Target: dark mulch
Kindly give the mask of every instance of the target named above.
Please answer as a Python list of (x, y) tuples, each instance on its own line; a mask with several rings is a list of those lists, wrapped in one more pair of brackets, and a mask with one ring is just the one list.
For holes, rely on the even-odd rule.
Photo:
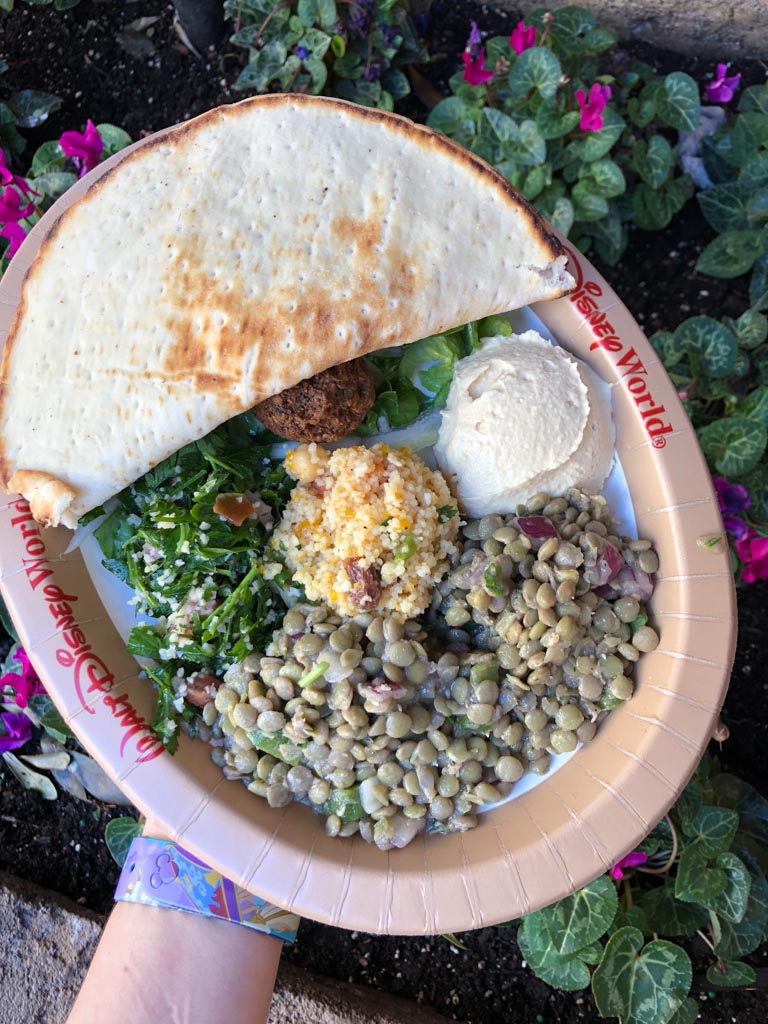
[[(65, 102), (48, 124), (29, 136), (32, 147), (68, 128), (82, 128), (86, 118), (118, 124), (137, 137), (238, 98), (229, 88), (245, 58), (243, 52), (227, 44), (201, 58), (189, 52), (173, 29), (173, 5), (144, 0), (115, 4), (107, 0), (86, 0), (65, 14), (19, 2), (11, 15), (0, 14), (0, 54), (10, 66), (3, 83), (6, 88), (43, 88), (59, 94)], [(589, 994), (556, 994), (522, 967), (512, 929), (488, 929), (463, 935), (464, 951), (440, 937), (420, 939), (378, 938), (303, 922), (297, 945), (285, 954), (292, 962), (330, 977), (357, 982), (419, 1000), (451, 1018), (479, 1024), (594, 1021), (597, 1015)], [(50, 804), (23, 790), (7, 772), (0, 788), (0, 868), (64, 893), (96, 911), (108, 911), (117, 871), (103, 843), (104, 823), (121, 810), (77, 802), (64, 795)], [(743, 281), (718, 282), (696, 274), (692, 266), (711, 233), (692, 202), (664, 233), (633, 232), (628, 253), (618, 268), (601, 268), (647, 333), (673, 327), (685, 316), (702, 313), (737, 316), (747, 305)], [(723, 714), (732, 734), (722, 753), (723, 765), (765, 792), (768, 767), (768, 680), (761, 668), (768, 649), (764, 621), (768, 584), (757, 584), (739, 594), (740, 635), (732, 682)], [(422, 70), (432, 84), (445, 91), (473, 19), (492, 34), (507, 32), (517, 19), (497, 10), (443, 0), (434, 3), (424, 36), (434, 61)], [(694, 994), (701, 999), (701, 1020), (713, 1024), (764, 1020), (764, 1000), (749, 992), (711, 994), (697, 983)], [(630, 52), (666, 71), (683, 68), (702, 81), (709, 66), (632, 43)], [(143, 54), (129, 53), (117, 35), (138, 18), (159, 16)], [(403, 111), (423, 121), (427, 110), (411, 97)], [(765, 71), (758, 63), (742, 68), (750, 80), (759, 80)], [(764, 953), (751, 958), (756, 967), (766, 964)], [(700, 949), (691, 949), (700, 970)]]

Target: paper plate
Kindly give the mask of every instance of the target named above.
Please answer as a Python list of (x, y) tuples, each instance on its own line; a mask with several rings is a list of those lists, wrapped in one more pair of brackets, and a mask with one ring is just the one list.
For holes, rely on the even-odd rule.
[[(330, 924), (376, 933), (429, 934), (462, 931), (513, 919), (555, 901), (591, 881), (633, 848), (669, 808), (691, 775), (710, 736), (726, 691), (735, 643), (735, 597), (728, 555), (723, 545), (709, 547), (703, 542), (723, 531), (707, 467), (675, 390), (648, 341), (614, 292), (581, 254), (569, 250), (576, 289), (566, 298), (538, 305), (531, 310), (557, 342), (587, 363), (612, 389), (618, 454), (639, 535), (652, 540), (661, 562), (650, 610), (662, 642), (638, 663), (636, 695), (603, 722), (595, 739), (514, 800), (487, 812), (477, 828), (464, 834), (420, 836), (407, 849), (383, 852), (359, 839), (329, 839), (320, 816), (300, 804), (274, 811), (238, 783), (225, 780), (203, 744), (183, 738), (176, 756), (169, 756), (149, 730), (155, 694), (126, 648), (80, 551), (67, 552), (72, 532), (39, 528), (22, 498), (0, 498), (0, 586), (27, 652), (58, 708), (83, 744), (141, 810), (161, 820), (183, 845), (253, 892), (301, 915)], [(0, 283), (0, 341), (5, 341), (28, 266), (55, 219), (130, 150), (105, 162), (63, 196), (32, 231)]]

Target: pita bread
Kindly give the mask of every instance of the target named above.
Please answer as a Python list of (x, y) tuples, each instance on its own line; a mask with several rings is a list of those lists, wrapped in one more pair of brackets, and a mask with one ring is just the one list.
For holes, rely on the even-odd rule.
[(444, 137), (396, 116), (330, 99), (280, 95), (261, 97), (209, 112), (133, 150), (55, 222), (27, 276), (0, 368), (0, 484), (27, 496), (39, 521), (69, 526), (181, 446), (203, 436), (226, 419), (332, 365), (393, 344), (409, 342), (480, 317), (560, 295), (572, 286), (564, 253), (537, 213), (490, 167)]

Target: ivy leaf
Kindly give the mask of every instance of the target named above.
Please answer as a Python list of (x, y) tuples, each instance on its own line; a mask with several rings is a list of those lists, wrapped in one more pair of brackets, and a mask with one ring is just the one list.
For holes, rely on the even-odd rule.
[(715, 986), (728, 987), (738, 987), (755, 985), (756, 975), (754, 968), (747, 964), (740, 961), (728, 960), (720, 960), (717, 964), (710, 966), (707, 971), (707, 980)]
[(618, 164), (611, 160), (606, 158), (593, 162), (590, 167), (590, 175), (595, 184), (598, 193), (605, 198), (612, 198), (622, 194), (626, 191), (626, 180)]
[(670, 1018), (667, 1024), (695, 1024), (699, 1015), (699, 1006), (694, 999), (687, 997)]
[(555, 95), (562, 73), (560, 62), (553, 52), (547, 48), (532, 47), (518, 56), (509, 74), (508, 83), (512, 98), (520, 99), (533, 90), (537, 90), (542, 99), (551, 100)]
[(697, 200), (702, 211), (709, 224), (718, 232), (745, 229), (751, 227), (747, 214), (748, 201), (752, 193), (750, 187), (740, 182), (726, 182), (704, 190), (697, 195)]
[(679, 860), (674, 891), (676, 898), (684, 902), (695, 903), (706, 906), (726, 889), (727, 880), (725, 872), (721, 869), (708, 866), (709, 857), (700, 845), (694, 844), (684, 849)]
[(727, 477), (737, 477), (749, 471), (759, 462), (764, 452), (768, 438), (765, 426), (748, 419), (732, 417), (715, 421), (700, 429), (698, 434), (700, 443), (705, 456), (712, 461), (719, 472)]
[(752, 276), (750, 282), (750, 304), (756, 310), (761, 310), (768, 309), (768, 251), (764, 255), (758, 258), (754, 265)]
[(727, 879), (726, 887), (722, 893), (707, 906), (719, 916), (729, 922), (738, 923), (743, 919), (746, 912), (751, 885), (751, 876), (746, 866), (740, 858), (733, 853), (727, 852), (719, 855), (714, 863), (725, 872)]
[(701, 253), (695, 267), (698, 272), (721, 278), (735, 278), (747, 272), (766, 250), (766, 240), (763, 231), (755, 229), (728, 231), (719, 235)]
[(667, 179), (674, 164), (674, 155), (671, 146), (662, 135), (653, 135), (647, 144), (642, 138), (635, 143), (632, 157), (635, 168), (642, 179), (652, 189), (658, 189)]
[(607, 930), (618, 908), (618, 899), (615, 886), (607, 876), (601, 876), (584, 888), (543, 910), (536, 912), (550, 938), (553, 949), (561, 955), (572, 953), (598, 940)]
[(690, 935), (707, 923), (709, 915), (702, 907), (677, 900), (671, 888), (663, 885), (642, 893), (639, 903), (646, 916), (647, 926), (645, 930), (661, 935), (672, 937)]
[[(465, 103), (457, 97), (453, 96), (443, 100), (434, 107), (427, 119), (427, 125), (434, 130), (447, 135), (453, 135), (459, 127), (470, 115)], [(489, 108), (485, 108), (484, 114), (488, 113)]]
[(14, 113), (17, 126), (25, 129), (38, 127), (46, 121), (50, 114), (62, 107), (62, 98), (50, 93), (29, 89), (24, 89), (12, 94), (8, 101), (8, 105)]
[(620, 1024), (665, 1024), (681, 1005), (690, 988), (692, 977), (691, 963), (686, 953), (678, 946), (664, 940), (655, 940), (643, 946), (643, 934), (637, 929), (629, 927), (618, 931), (609, 940), (600, 963), (593, 974), (592, 989), (598, 1009), (604, 1017), (618, 1016)]
[(579, 123), (580, 115), (578, 111), (569, 111), (561, 112), (555, 102), (546, 102), (541, 105), (536, 113), (536, 124), (541, 135), (544, 139), (549, 140), (562, 137), (575, 129)]
[(674, 72), (666, 76), (656, 99), (657, 115), (670, 126), (681, 131), (692, 131), (697, 127), (701, 114), (698, 86), (692, 77), (682, 72)]
[(752, 419), (768, 427), (768, 388), (764, 385), (760, 385), (752, 391), (744, 401), (738, 403), (734, 411), (735, 415), (740, 418)]
[(762, 874), (752, 875), (751, 886), (745, 914), (740, 922), (721, 921), (722, 933), (720, 939), (715, 945), (716, 954), (726, 959), (736, 960), (754, 951), (762, 942), (768, 922), (768, 883)]
[(749, 309), (736, 319), (724, 318), (724, 322), (737, 338), (737, 342), (741, 348), (751, 350), (760, 346), (768, 337), (768, 317), (754, 309)]
[(615, 110), (609, 106), (603, 111), (603, 128), (597, 132), (591, 132), (586, 140), (578, 144), (577, 152), (583, 161), (592, 162), (606, 155), (621, 135), (625, 127), (625, 122)]
[(105, 841), (108, 849), (113, 859), (120, 867), (124, 865), (130, 846), (134, 838), (142, 833), (143, 826), (133, 818), (129, 816), (114, 818), (107, 822), (105, 829)]
[(697, 845), (706, 857), (712, 857), (727, 850), (739, 824), (739, 815), (734, 809), (712, 806), (704, 806), (698, 812), (690, 824), (690, 830), (688, 834), (696, 837)]
[(42, 144), (36, 151), (32, 159), (30, 175), (33, 178), (64, 168), (66, 164), (67, 158), (57, 141), (52, 140)]
[[(590, 971), (586, 962), (577, 954), (563, 955), (556, 952), (549, 941), (547, 933), (536, 913), (525, 917), (517, 935), (518, 945), (526, 961), (536, 975), (546, 983), (565, 991), (575, 991), (586, 988), (590, 981)], [(590, 950), (585, 950), (589, 961), (594, 959), (590, 954)]]
[(723, 324), (711, 317), (705, 316), (696, 316), (687, 319), (678, 326), (674, 333), (675, 341), (684, 347), (688, 353), (695, 356), (708, 376), (718, 378), (728, 376), (734, 368), (738, 350), (736, 339), (732, 332)]

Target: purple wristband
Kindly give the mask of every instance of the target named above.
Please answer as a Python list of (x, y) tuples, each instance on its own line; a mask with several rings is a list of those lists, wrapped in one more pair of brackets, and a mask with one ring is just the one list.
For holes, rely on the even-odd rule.
[(115, 892), (115, 900), (170, 908), (237, 923), (277, 937), (286, 942), (294, 942), (299, 922), (299, 917), (270, 904), (227, 879), (187, 851), (172, 842), (145, 837), (137, 837), (131, 843)]

